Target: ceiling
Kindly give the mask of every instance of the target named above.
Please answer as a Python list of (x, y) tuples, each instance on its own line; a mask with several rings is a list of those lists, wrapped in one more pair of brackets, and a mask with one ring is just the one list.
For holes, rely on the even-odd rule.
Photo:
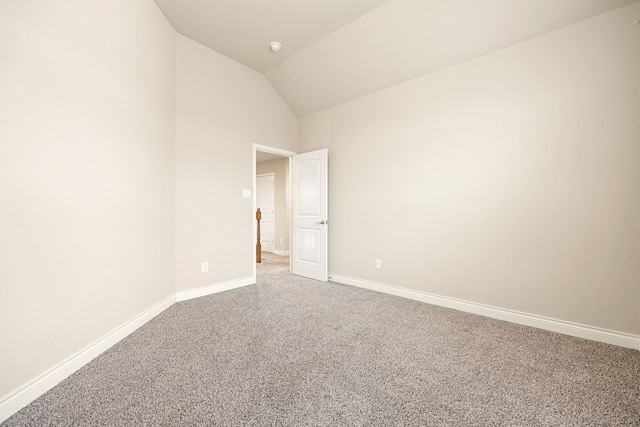
[[(638, 0), (154, 0), (177, 32), (265, 75), (295, 114), (300, 117), (331, 107), (394, 85), (471, 59), (633, 2)], [(281, 52), (270, 52), (269, 43), (278, 40), (282, 45)]]
[(260, 163), (263, 162), (287, 157), (262, 151), (257, 150), (259, 151), (256, 151), (256, 163)]

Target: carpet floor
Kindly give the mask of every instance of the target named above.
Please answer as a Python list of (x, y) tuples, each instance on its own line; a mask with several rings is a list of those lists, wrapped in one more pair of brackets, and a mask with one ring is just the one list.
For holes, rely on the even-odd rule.
[(258, 269), (258, 284), (175, 304), (4, 422), (1, 426), (130, 426), (135, 425), (254, 426), (640, 426), (640, 352), (523, 326), (339, 284), (318, 282), (289, 274), (285, 258), (267, 254)]

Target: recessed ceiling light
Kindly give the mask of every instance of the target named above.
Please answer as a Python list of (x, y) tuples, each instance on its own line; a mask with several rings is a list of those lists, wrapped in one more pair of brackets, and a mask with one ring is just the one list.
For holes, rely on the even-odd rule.
[(273, 52), (277, 52), (281, 49), (281, 45), (279, 42), (275, 41), (274, 41), (270, 43), (270, 48)]

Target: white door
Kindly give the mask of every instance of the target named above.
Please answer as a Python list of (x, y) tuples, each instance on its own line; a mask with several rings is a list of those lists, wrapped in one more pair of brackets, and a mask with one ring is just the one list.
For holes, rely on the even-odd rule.
[(274, 173), (259, 175), (256, 178), (256, 208), (261, 209), (261, 217), (260, 226), (262, 251), (273, 252), (274, 248)]
[(316, 151), (293, 156), (292, 184), (293, 196), (293, 208), (292, 265), (293, 274), (307, 277), (327, 282), (328, 278), (328, 149)]

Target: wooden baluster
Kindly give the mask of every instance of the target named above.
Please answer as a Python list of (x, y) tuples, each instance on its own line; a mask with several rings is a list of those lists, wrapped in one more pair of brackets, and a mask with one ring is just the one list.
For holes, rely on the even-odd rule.
[(256, 261), (257, 263), (261, 263), (261, 251), (260, 234), (260, 230), (261, 212), (259, 207), (256, 212), (257, 228), (257, 234), (256, 255)]

